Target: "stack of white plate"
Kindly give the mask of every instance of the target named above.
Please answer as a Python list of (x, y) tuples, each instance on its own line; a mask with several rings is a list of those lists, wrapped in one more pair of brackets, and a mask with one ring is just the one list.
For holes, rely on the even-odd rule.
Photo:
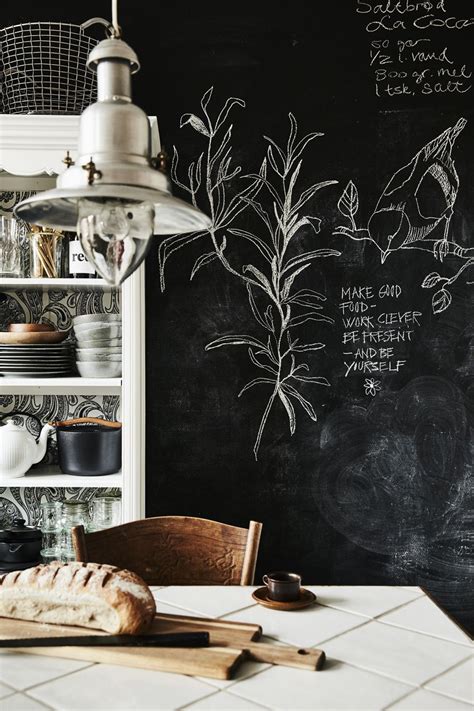
[(62, 377), (71, 375), (74, 369), (74, 361), (73, 348), (70, 342), (55, 344), (0, 344), (0, 375), (11, 377)]
[(89, 378), (105, 378), (120, 377), (122, 372), (122, 337), (121, 316), (117, 314), (108, 314), (102, 313), (78, 316), (73, 319), (75, 336), (77, 341), (76, 356), (76, 365), (81, 376)]

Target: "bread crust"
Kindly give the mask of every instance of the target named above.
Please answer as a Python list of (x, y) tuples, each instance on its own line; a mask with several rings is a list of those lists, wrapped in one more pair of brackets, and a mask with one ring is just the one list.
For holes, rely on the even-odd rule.
[[(80, 619), (80, 626), (102, 629), (113, 634), (134, 634), (150, 626), (156, 611), (155, 601), (146, 583), (135, 573), (108, 565), (76, 562), (66, 563), (54, 562), (47, 565), (41, 565), (21, 571), (13, 571), (0, 577), (0, 616), (71, 625), (71, 607), (77, 612), (76, 619)], [(88, 613), (81, 616), (81, 608)], [(94, 615), (94, 605), (98, 610)]]

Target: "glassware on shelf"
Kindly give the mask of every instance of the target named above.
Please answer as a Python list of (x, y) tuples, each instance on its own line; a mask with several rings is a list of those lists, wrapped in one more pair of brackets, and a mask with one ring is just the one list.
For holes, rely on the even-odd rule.
[(30, 278), (60, 278), (64, 276), (63, 261), (63, 242), (64, 236), (62, 232), (49, 228), (33, 225), (29, 234), (30, 242)]
[(115, 526), (120, 525), (122, 517), (122, 509), (121, 498), (116, 496), (97, 496), (91, 502), (91, 530), (101, 530)]
[(1, 216), (0, 219), (0, 277), (13, 277), (18, 278), (22, 276), (22, 270), (21, 265), (22, 261), (21, 256), (22, 256), (20, 238), (21, 237), (18, 222), (14, 219)]
[(83, 525), (87, 532), (90, 528), (90, 516), (88, 503), (84, 501), (62, 501), (62, 514), (59, 540), (60, 544), (60, 559), (65, 562), (75, 560), (75, 555), (72, 540), (71, 530), (74, 526)]
[(44, 563), (60, 558), (60, 543), (59, 536), (61, 528), (62, 506), (61, 502), (43, 502), (40, 506), (40, 519), (39, 526), (42, 532), (42, 544), (41, 555)]

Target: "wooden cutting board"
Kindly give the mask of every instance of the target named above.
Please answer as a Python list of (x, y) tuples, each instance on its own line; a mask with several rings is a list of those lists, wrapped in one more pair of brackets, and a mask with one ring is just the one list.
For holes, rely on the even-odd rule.
[[(33, 648), (15, 649), (17, 652), (112, 664), (228, 680), (232, 678), (237, 668), (244, 659), (287, 665), (312, 670), (319, 669), (324, 661), (324, 653), (317, 650), (301, 650), (290, 647), (266, 644), (258, 641), (262, 635), (262, 628), (257, 625), (175, 615), (157, 615), (149, 633), (159, 633), (197, 631), (208, 631), (210, 635), (210, 648), (173, 648), (79, 647)], [(30, 637), (58, 637), (67, 635), (80, 636), (91, 634), (92, 630), (60, 625), (50, 625), (0, 617), (0, 639), (22, 639)], [(92, 634), (103, 634), (94, 630)]]

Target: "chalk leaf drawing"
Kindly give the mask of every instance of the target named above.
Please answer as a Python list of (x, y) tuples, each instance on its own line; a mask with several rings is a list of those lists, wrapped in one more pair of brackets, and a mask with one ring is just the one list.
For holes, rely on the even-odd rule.
[[(301, 383), (323, 386), (331, 386), (324, 376), (311, 375), (309, 364), (301, 359), (301, 354), (324, 349), (323, 342), (305, 343), (295, 334), (295, 328), (309, 322), (333, 324), (334, 320), (324, 313), (325, 295), (316, 290), (296, 287), (297, 278), (316, 259), (341, 256), (338, 250), (324, 248), (301, 251), (290, 257), (291, 248), (302, 232), (318, 236), (321, 220), (307, 211), (307, 204), (320, 190), (338, 182), (333, 180), (318, 182), (301, 191), (298, 186), (304, 152), (310, 142), (324, 134), (313, 132), (299, 138), (297, 122), (293, 114), (289, 114), (289, 134), (285, 145), (281, 146), (270, 137), (265, 136), (268, 146), (258, 173), (243, 175), (241, 166), (234, 166), (231, 145), (233, 125), (228, 122), (230, 111), (236, 107), (245, 107), (245, 102), (238, 98), (230, 97), (215, 118), (211, 117), (209, 106), (213, 91), (211, 87), (201, 99), (202, 117), (187, 113), (181, 118), (180, 127), (190, 126), (205, 138), (206, 145), (200, 156), (187, 167), (185, 179), (180, 177), (178, 150), (174, 148), (171, 174), (175, 183), (188, 193), (195, 206), (198, 192), (204, 195), (200, 207), (212, 218), (209, 230), (166, 238), (160, 245), (159, 254), (161, 289), (165, 289), (165, 266), (169, 257), (179, 249), (203, 237), (209, 240), (205, 251), (195, 262), (190, 278), (211, 264), (218, 264), (240, 281), (245, 290), (251, 314), (262, 333), (259, 337), (246, 334), (222, 335), (206, 345), (206, 351), (229, 346), (245, 346), (251, 363), (262, 373), (240, 389), (239, 397), (254, 387), (266, 388), (268, 394), (253, 449), (256, 460), (268, 418), (275, 403), (279, 402), (287, 414), (291, 436), (296, 428), (295, 402), (313, 421), (317, 419), (315, 408), (298, 389)], [(229, 240), (246, 241), (255, 251), (255, 260), (241, 266), (232, 263), (226, 252)], [(245, 212), (253, 211), (261, 225), (261, 230), (244, 229), (236, 221)], [(236, 177), (243, 187), (236, 189)]]
[[(367, 227), (357, 227), (355, 218), (359, 207), (358, 191), (353, 182), (349, 181), (338, 202), (339, 212), (350, 222), (349, 226), (341, 225), (337, 227), (334, 234), (350, 237), (354, 240), (369, 240), (379, 249), (382, 264), (390, 254), (401, 249), (413, 249), (430, 252), (441, 262), (449, 255), (464, 260), (453, 276), (447, 277), (434, 272), (427, 275), (421, 285), (425, 289), (440, 287), (432, 296), (432, 311), (436, 314), (446, 310), (453, 300), (449, 287), (460, 277), (463, 272), (474, 265), (474, 248), (464, 248), (450, 237), (450, 226), (459, 187), (459, 180), (452, 154), (455, 143), (467, 122), (461, 117), (454, 126), (447, 129), (428, 143), (405, 165), (395, 172), (384, 189), (368, 222)], [(435, 239), (432, 233), (441, 224), (444, 228), (443, 238)]]

